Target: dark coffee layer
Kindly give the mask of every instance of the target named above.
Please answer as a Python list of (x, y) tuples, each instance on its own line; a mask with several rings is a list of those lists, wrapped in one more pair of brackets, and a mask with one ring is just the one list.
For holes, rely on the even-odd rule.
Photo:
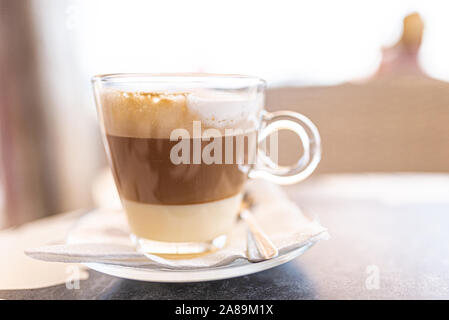
[[(213, 139), (222, 139), (223, 164), (207, 164), (202, 161), (198, 164), (193, 164), (193, 139), (189, 139), (191, 164), (173, 164), (170, 158), (171, 149), (179, 142), (166, 139), (138, 138), (107, 135), (108, 143), (114, 176), (121, 196), (126, 199), (138, 202), (153, 204), (168, 204), (172, 205), (195, 204), (219, 200), (233, 196), (240, 192), (247, 177), (245, 170), (248, 166), (248, 141), (245, 137), (245, 164), (225, 164), (225, 139), (230, 139), (222, 137)], [(234, 135), (233, 152), (235, 161), (237, 139)], [(209, 142), (201, 141), (202, 150)]]

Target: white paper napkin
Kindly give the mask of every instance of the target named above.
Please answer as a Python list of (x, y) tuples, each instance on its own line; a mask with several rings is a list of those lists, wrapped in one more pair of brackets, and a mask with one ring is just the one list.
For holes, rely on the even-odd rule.
[[(147, 268), (194, 269), (221, 266), (230, 264), (240, 259), (251, 261), (256, 261), (258, 257), (252, 250), (246, 250), (253, 245), (247, 242), (252, 240), (247, 235), (248, 229), (244, 221), (240, 220), (228, 236), (227, 244), (224, 248), (209, 254), (189, 259), (169, 259), (154, 255), (143, 254), (137, 251), (130, 239), (125, 214), (121, 211), (115, 211), (108, 209), (98, 209), (90, 212), (82, 217), (73, 227), (69, 233), (65, 244), (51, 245), (26, 250), (25, 253), (32, 258), (47, 261), (74, 263), (100, 263)], [(280, 187), (266, 182), (255, 180), (247, 184), (247, 191), (254, 200), (254, 207), (251, 209), (260, 225), (279, 250), (280, 254), (302, 246), (310, 242), (314, 242), (328, 238), (327, 229), (320, 225), (318, 221), (311, 220), (303, 214), (296, 204), (289, 200)]]

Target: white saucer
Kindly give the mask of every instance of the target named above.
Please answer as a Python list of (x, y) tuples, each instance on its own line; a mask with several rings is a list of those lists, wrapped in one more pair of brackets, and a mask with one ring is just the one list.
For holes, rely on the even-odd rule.
[(301, 255), (318, 241), (312, 240), (300, 247), (284, 252), (280, 252), (276, 258), (256, 263), (252, 263), (245, 260), (238, 260), (231, 264), (225, 266), (191, 270), (181, 270), (161, 268), (155, 268), (131, 267), (107, 264), (93, 263), (84, 263), (88, 268), (106, 274), (126, 279), (153, 282), (160, 282), (175, 283), (208, 281), (232, 278), (250, 274), (262, 271), (284, 264)]

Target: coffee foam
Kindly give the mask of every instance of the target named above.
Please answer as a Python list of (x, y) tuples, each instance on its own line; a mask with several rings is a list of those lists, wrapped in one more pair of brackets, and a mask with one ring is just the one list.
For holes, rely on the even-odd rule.
[(251, 118), (258, 115), (262, 106), (260, 99), (249, 99), (245, 95), (222, 92), (204, 91), (199, 91), (188, 94), (186, 98), (187, 106), (190, 112), (198, 116), (207, 127), (218, 128), (232, 128), (236, 127), (243, 122), (250, 120), (257, 121), (257, 119), (253, 119)]
[(200, 121), (203, 130), (211, 128), (217, 129), (221, 134), (225, 134), (225, 129), (242, 129), (250, 131), (257, 130), (260, 112), (263, 106), (263, 95), (258, 95), (250, 99), (246, 95), (208, 90), (199, 90), (188, 92), (130, 92), (111, 89), (104, 89), (100, 95), (102, 107), (102, 115), (104, 119), (105, 129), (108, 134), (120, 136), (148, 138), (169, 138), (172, 131), (179, 128), (184, 128), (193, 136), (192, 127), (193, 121)]

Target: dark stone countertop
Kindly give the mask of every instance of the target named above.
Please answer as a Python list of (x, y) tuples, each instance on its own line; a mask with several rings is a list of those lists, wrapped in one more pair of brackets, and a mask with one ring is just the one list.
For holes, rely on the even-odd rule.
[(67, 290), (65, 284), (40, 289), (0, 291), (0, 298), (5, 299), (449, 299), (449, 199), (436, 201), (431, 199), (420, 203), (411, 193), (409, 200), (403, 192), (394, 197), (397, 201), (386, 201), (380, 196), (361, 197), (331, 196), (323, 191), (317, 192), (313, 184), (310, 190), (305, 187), (291, 187), (286, 190), (305, 210), (318, 215), (322, 224), (330, 229), (331, 239), (317, 244), (303, 255), (284, 265), (262, 272), (232, 279), (199, 283), (170, 284), (164, 283), (148, 283), (115, 278), (89, 270), (89, 279), (81, 281), (79, 290)]

